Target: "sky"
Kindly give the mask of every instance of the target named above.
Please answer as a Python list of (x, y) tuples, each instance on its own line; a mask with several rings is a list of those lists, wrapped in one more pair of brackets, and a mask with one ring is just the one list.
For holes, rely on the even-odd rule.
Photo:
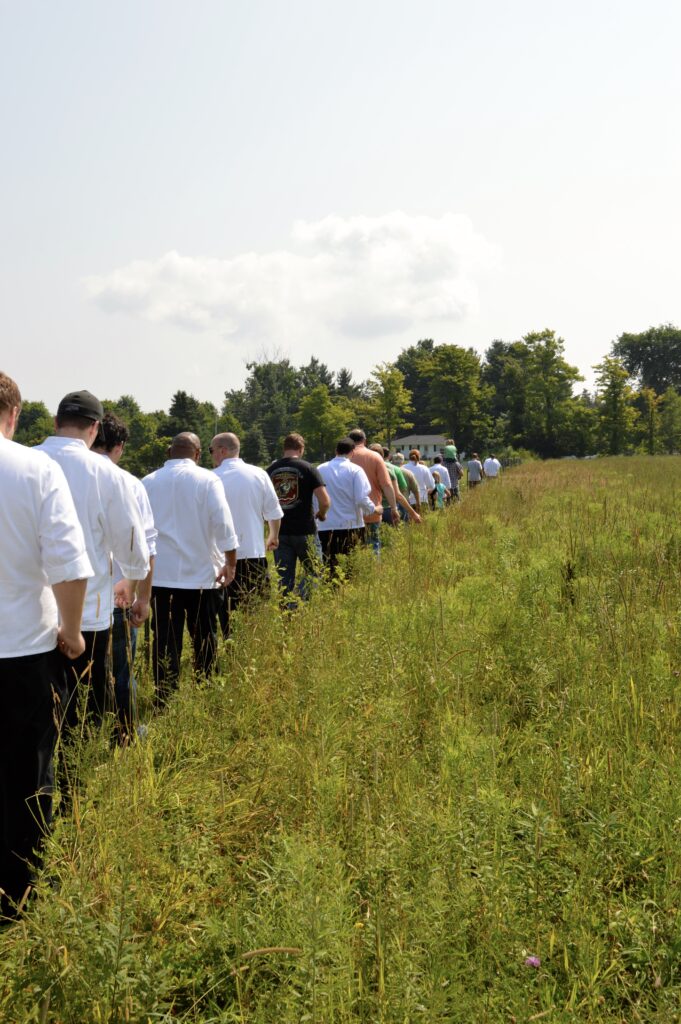
[(335, 370), (348, 366), (357, 380), (422, 337), (484, 351), (493, 339), (513, 340), (549, 326), (564, 339), (566, 356), (592, 385), (593, 369), (619, 334), (666, 322), (681, 323), (681, 200), (681, 134), (678, 130), (681, 72), (677, 51), (681, 6), (666, 0), (603, 2), (411, 0), (198, 0), (192, 4), (175, 0), (0, 0), (0, 104), (4, 153), (0, 172), (0, 367), (17, 380), (25, 399), (44, 400), (53, 411), (65, 392), (86, 387), (103, 399), (133, 393), (144, 409), (166, 408), (178, 388), (220, 405), (225, 391), (242, 385), (249, 360), (287, 356), (296, 366), (316, 356)]

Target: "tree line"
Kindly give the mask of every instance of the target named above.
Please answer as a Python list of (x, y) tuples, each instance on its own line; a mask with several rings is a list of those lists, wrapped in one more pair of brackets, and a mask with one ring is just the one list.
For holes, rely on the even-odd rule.
[[(242, 388), (226, 391), (221, 409), (182, 390), (175, 392), (169, 411), (144, 412), (132, 395), (102, 402), (126, 422), (131, 433), (122, 464), (140, 477), (163, 463), (170, 438), (182, 430), (193, 430), (202, 440), (204, 465), (210, 466), (208, 445), (217, 432), (232, 431), (240, 435), (244, 459), (263, 466), (280, 454), (281, 439), (293, 428), (305, 435), (309, 459), (319, 460), (332, 454), (336, 440), (354, 425), (389, 446), (402, 433), (442, 433), (454, 437), (460, 450), (494, 451), (499, 456), (530, 454), (543, 458), (641, 452), (651, 454), (681, 451), (681, 330), (670, 323), (636, 334), (622, 334), (613, 344), (610, 352), (596, 367), (596, 390), (576, 389), (583, 376), (564, 358), (564, 342), (552, 329), (529, 333), (517, 341), (494, 340), (482, 356), (473, 349), (422, 339), (402, 350), (393, 362), (378, 363), (366, 381), (356, 382), (347, 367), (336, 372), (314, 357), (305, 365), (296, 367), (286, 357), (247, 363), (247, 378)], [(42, 401), (26, 401), (14, 439), (28, 445), (38, 444), (52, 432), (52, 416)]]

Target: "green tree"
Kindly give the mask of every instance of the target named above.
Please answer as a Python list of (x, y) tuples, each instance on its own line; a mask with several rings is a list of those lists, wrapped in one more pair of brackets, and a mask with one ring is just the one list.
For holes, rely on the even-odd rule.
[(629, 373), (621, 361), (613, 356), (606, 356), (603, 361), (595, 366), (597, 385), (597, 402), (601, 450), (608, 454), (615, 455), (623, 453), (633, 444), (637, 413), (633, 403), (633, 392), (629, 382)]
[(530, 350), (523, 340), (509, 343), (496, 339), (486, 351), (482, 371), (482, 380), (491, 390), (489, 409), (491, 415), (495, 422), (502, 420), (504, 435), (503, 441), (510, 445), (517, 446), (525, 444), (528, 367), (530, 359)]
[(490, 391), (482, 384), (480, 356), (471, 348), (465, 349), (455, 345), (441, 345), (435, 349), (428, 364), (424, 364), (430, 398), (428, 408), (431, 422), (442, 429), (454, 438), (460, 450), (469, 447), (473, 444), (478, 445), (491, 433), (492, 425), (487, 410)]
[(563, 424), (562, 433), (562, 441), (565, 453), (582, 457), (595, 453), (598, 449), (598, 431), (599, 421), (595, 402), (593, 398), (587, 391), (583, 391), (581, 395), (568, 400), (564, 405), (562, 411)]
[(202, 447), (201, 465), (211, 469), (212, 463), (208, 449), (212, 438), (218, 431), (219, 415), (216, 406), (212, 403), (198, 400), (193, 396), (182, 390), (176, 392), (173, 396), (167, 419), (158, 425), (162, 435), (172, 437), (181, 432), (187, 431), (195, 433), (200, 439)]
[(298, 375), (300, 389), (303, 394), (307, 394), (317, 387), (321, 385), (331, 389), (334, 382), (334, 374), (326, 365), (318, 360), (313, 356), (308, 364), (299, 368)]
[(661, 399), (652, 388), (643, 387), (634, 395), (634, 403), (638, 413), (638, 419), (637, 423), (639, 431), (640, 444), (648, 454), (654, 454), (660, 451), (662, 447), (662, 443), (660, 435), (660, 413)]
[(363, 390), (363, 386), (353, 381), (353, 376), (351, 371), (346, 368), (341, 368), (336, 375), (335, 383), (330, 390), (334, 395), (352, 400), (360, 398)]
[(430, 339), (421, 339), (414, 345), (402, 350), (395, 361), (396, 368), (403, 374), (405, 387), (411, 393), (413, 410), (412, 418), (414, 422), (413, 426), (416, 433), (429, 433), (431, 428), (430, 395), (430, 379), (428, 373), (436, 350), (434, 341)]
[(288, 359), (247, 363), (249, 374), (243, 389), (226, 392), (222, 414), (232, 416), (243, 425), (260, 426), (269, 449), (274, 452), (280, 440), (291, 429), (294, 413), (299, 408), (301, 397), (299, 373)]
[(333, 454), (336, 442), (347, 433), (348, 427), (352, 414), (351, 408), (346, 401), (332, 399), (327, 386), (319, 385), (303, 398), (300, 408), (295, 418), (295, 422), (306, 441), (306, 451), (311, 459), (321, 461)]
[(660, 422), (660, 436), (665, 451), (670, 454), (681, 452), (681, 395), (670, 386), (661, 397)]
[(371, 374), (368, 385), (370, 401), (374, 408), (380, 434), (386, 446), (390, 447), (395, 434), (414, 426), (406, 417), (413, 410), (411, 394), (405, 386), (403, 373), (392, 363), (383, 363), (376, 366)]
[(18, 443), (29, 446), (34, 446), (40, 444), (53, 433), (54, 419), (43, 402), (23, 401), (20, 414), (14, 436), (14, 440)]
[(571, 409), (573, 383), (583, 379), (576, 368), (567, 363), (564, 357), (564, 342), (552, 330), (546, 329), (541, 332), (528, 333), (522, 340), (528, 349), (524, 421), (524, 445), (543, 457), (554, 457), (564, 454), (572, 454), (566, 447), (565, 434)]
[(256, 425), (247, 429), (241, 441), (241, 457), (247, 462), (259, 466), (266, 466), (270, 461), (270, 455), (265, 437), (260, 427)]
[(681, 330), (669, 322), (640, 333), (623, 333), (612, 345), (612, 355), (620, 360), (632, 378), (636, 378), (643, 387), (651, 387), (659, 396), (670, 387), (681, 390)]

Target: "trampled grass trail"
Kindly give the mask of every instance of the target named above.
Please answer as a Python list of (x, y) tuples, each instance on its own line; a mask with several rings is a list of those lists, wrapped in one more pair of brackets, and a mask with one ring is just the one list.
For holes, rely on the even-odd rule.
[(83, 750), (87, 785), (48, 843), (44, 891), (23, 922), (0, 933), (0, 1020), (44, 1022), (240, 1022), (244, 1024), (462, 1022), (675, 1021), (681, 1005), (681, 521), (681, 458), (645, 458), (524, 465), (467, 497), (462, 505), (394, 538), (378, 565), (363, 551), (355, 581), (336, 593), (326, 590), (290, 621), (272, 603), (242, 623), (215, 682), (198, 690), (188, 674), (170, 711), (151, 722), (145, 742), (109, 757), (104, 740)]

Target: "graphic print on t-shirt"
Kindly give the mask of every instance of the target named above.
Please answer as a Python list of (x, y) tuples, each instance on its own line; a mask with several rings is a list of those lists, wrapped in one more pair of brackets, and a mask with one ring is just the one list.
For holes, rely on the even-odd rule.
[(273, 476), (273, 484), (282, 509), (286, 510), (295, 506), (299, 500), (299, 477), (296, 471), (287, 471), (278, 470)]

